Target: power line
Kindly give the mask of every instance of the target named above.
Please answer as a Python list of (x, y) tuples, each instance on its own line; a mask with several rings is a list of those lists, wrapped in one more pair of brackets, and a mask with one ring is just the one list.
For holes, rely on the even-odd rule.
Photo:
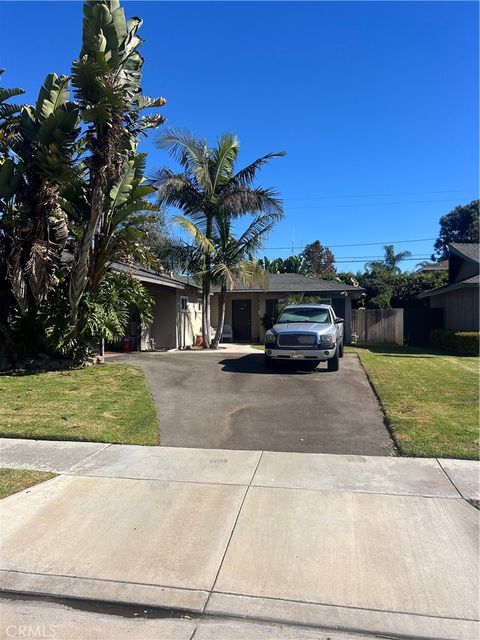
[[(335, 259), (334, 262), (335, 264), (346, 263), (352, 263), (375, 262), (384, 262), (384, 256), (373, 259), (368, 260), (362, 259)], [(428, 255), (423, 257), (419, 257), (405, 258), (401, 261), (415, 261), (417, 262), (429, 259)]]
[(318, 209), (333, 208), (365, 207), (386, 206), (391, 206), (415, 204), (432, 203), (439, 203), (456, 202), (458, 198), (451, 198), (447, 200), (442, 199), (440, 200), (420, 200), (402, 201), (378, 203), (363, 203), (341, 204), (322, 204), (320, 205), (285, 207), (289, 210)]
[[(324, 247), (329, 248), (340, 248), (353, 247), (389, 245), (390, 244), (400, 244), (421, 242), (432, 241), (437, 239), (435, 238), (426, 238), (422, 239), (399, 240), (391, 241), (374, 242), (366, 243), (345, 244), (339, 245), (329, 245), (325, 244)], [(303, 249), (308, 245), (300, 245), (296, 246), (288, 245), (290, 246), (274, 247), (264, 247), (264, 250), (284, 250)]]
[(284, 201), (297, 200), (331, 199), (338, 198), (354, 198), (377, 197), (387, 197), (407, 195), (421, 195), (447, 193), (459, 193), (475, 191), (477, 189), (467, 188), (462, 189), (458, 189), (435, 191), (406, 192), (402, 192), (377, 194), (348, 194), (331, 195), (309, 196), (294, 196), (285, 198)]
[[(383, 261), (385, 258), (385, 256), (368, 256), (357, 255), (353, 256), (338, 256), (338, 260), (356, 259), (375, 260), (379, 260)], [(423, 259), (429, 257), (424, 254), (416, 254), (411, 256), (407, 259)]]

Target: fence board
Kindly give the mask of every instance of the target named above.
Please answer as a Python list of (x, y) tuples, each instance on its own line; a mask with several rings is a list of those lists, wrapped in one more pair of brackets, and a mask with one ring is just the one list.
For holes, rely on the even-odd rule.
[(403, 309), (354, 309), (352, 312), (352, 333), (357, 335), (356, 341), (360, 343), (373, 344), (396, 343), (394, 344), (404, 345), (404, 328)]

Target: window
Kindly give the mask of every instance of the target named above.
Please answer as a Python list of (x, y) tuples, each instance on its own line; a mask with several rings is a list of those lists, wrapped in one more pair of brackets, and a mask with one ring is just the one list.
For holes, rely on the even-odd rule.
[(332, 321), (329, 309), (322, 309), (311, 307), (297, 307), (289, 309), (284, 309), (276, 323), (295, 323), (304, 322), (327, 323), (331, 323)]
[(180, 296), (180, 312), (182, 313), (186, 313), (188, 310), (188, 297), (186, 296)]

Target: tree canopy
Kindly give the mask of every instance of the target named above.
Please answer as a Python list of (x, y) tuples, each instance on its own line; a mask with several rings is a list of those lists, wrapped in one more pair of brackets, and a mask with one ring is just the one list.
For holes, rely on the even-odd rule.
[(440, 230), (439, 235), (434, 245), (435, 251), (431, 259), (440, 261), (448, 258), (448, 245), (451, 243), (479, 243), (479, 222), (480, 200), (475, 200), (468, 204), (458, 206), (449, 213), (440, 218)]

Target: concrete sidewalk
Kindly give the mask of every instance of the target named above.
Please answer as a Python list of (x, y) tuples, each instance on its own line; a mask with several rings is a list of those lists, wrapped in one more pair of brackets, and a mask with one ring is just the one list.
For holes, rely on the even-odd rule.
[(60, 476), (1, 501), (2, 544), (0, 552), (3, 590), (188, 610), (195, 615), (245, 617), (256, 620), (376, 634), (426, 638), (478, 638), (478, 512), (462, 498), (478, 498), (478, 463), (465, 461), (193, 449), (185, 449), (13, 440), (0, 442), (1, 467), (53, 470)]

